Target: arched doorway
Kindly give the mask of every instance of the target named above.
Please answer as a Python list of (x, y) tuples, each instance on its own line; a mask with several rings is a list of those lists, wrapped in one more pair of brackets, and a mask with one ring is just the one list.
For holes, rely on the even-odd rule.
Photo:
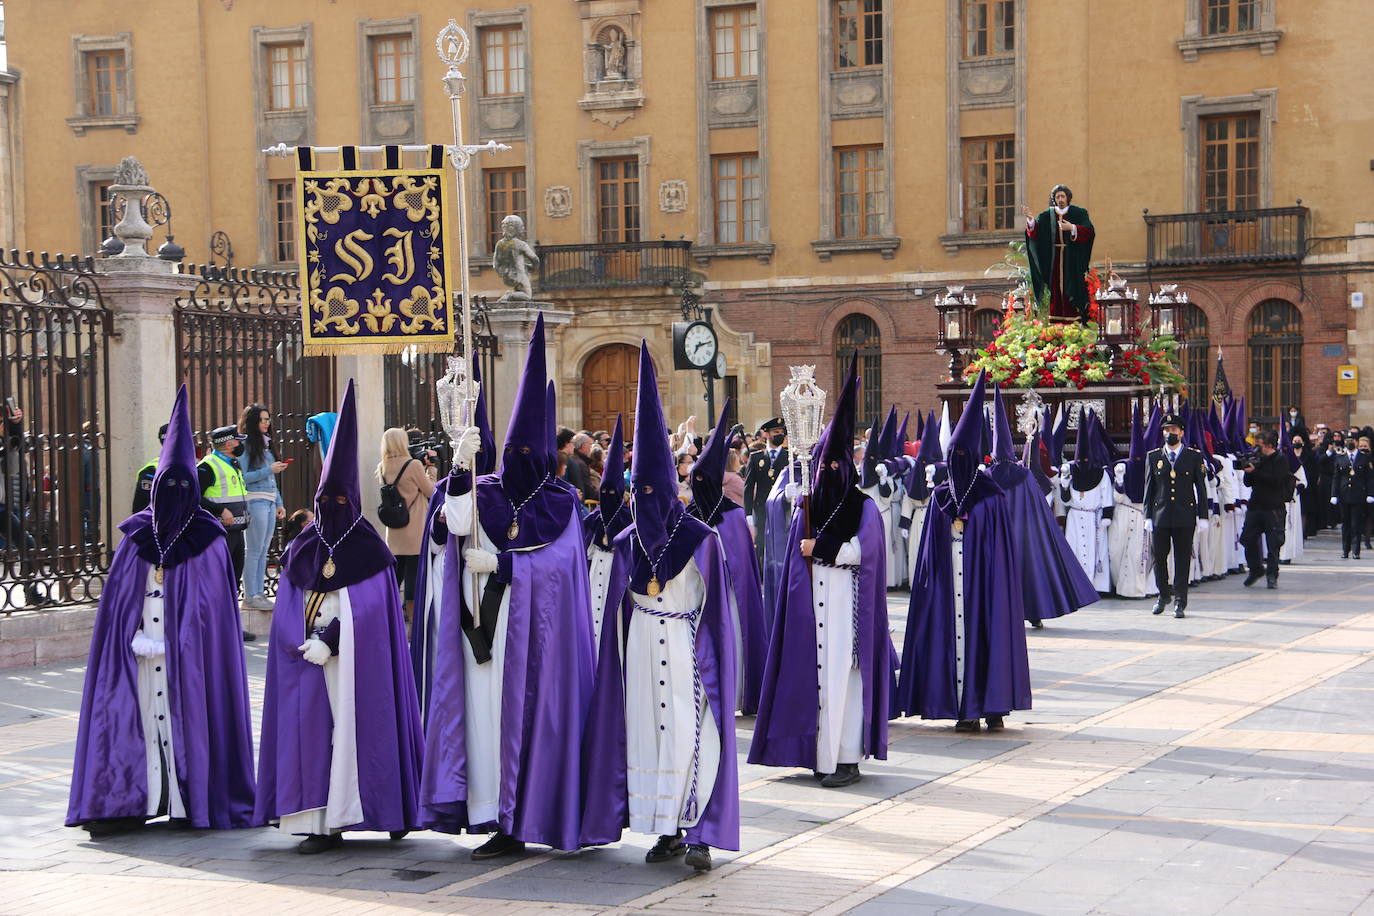
[(582, 395), (583, 410), (582, 427), (590, 431), (611, 430), (618, 413), (623, 415), (625, 437), (628, 441), (633, 434), (635, 399), (637, 389), (639, 349), (627, 344), (610, 344), (595, 350), (587, 360), (583, 372)]
[(1255, 306), (1250, 315), (1248, 344), (1250, 397), (1246, 407), (1250, 419), (1277, 426), (1280, 416), (1291, 406), (1301, 410), (1302, 317), (1298, 309), (1289, 302), (1279, 299), (1268, 299)]
[(861, 427), (877, 416), (884, 406), (882, 388), (881, 361), (881, 333), (875, 321), (863, 313), (854, 313), (844, 318), (839, 324), (835, 333), (836, 384), (837, 388), (848, 370), (849, 363), (854, 354), (858, 353), (858, 369), (861, 380), (861, 394), (856, 421)]
[(1181, 306), (1181, 315), (1186, 333), (1186, 340), (1178, 347), (1182, 371), (1187, 381), (1189, 401), (1202, 404), (1210, 395), (1210, 364), (1209, 360), (1210, 344), (1208, 319), (1205, 312), (1196, 305), (1189, 304)]

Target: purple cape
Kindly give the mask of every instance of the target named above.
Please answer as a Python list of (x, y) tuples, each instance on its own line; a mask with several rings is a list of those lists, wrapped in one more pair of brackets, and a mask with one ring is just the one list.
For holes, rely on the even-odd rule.
[(757, 710), (768, 650), (768, 636), (756, 555), (743, 509), (733, 505), (729, 510), (721, 512), (719, 524), (715, 526), (721, 540), (730, 587), (735, 596), (742, 638), (742, 656), (738, 661), (743, 671), (743, 697), (739, 698), (741, 711), (746, 715), (753, 715)]
[(1016, 549), (1017, 580), (1021, 583), (1025, 614), (1043, 620), (1056, 618), (1098, 601), (1100, 597), (1072, 552), (1047, 503), (1028, 469), (1015, 462), (998, 462), (988, 473), (1006, 494)]
[[(413, 672), (407, 653), (403, 616), (394, 573), (388, 568), (346, 588), (351, 603), (355, 657), (354, 662), (358, 781), (364, 818), (347, 829), (393, 831), (419, 828), (419, 782), (423, 745)], [(329, 791), (333, 724), (323, 668), (305, 661), (296, 647), (304, 642), (304, 592), (284, 576), (273, 613), (263, 709), (255, 822), (266, 825), (287, 814), (326, 806)]]
[[(1021, 585), (1014, 566), (1015, 544), (1007, 498), (990, 480), (978, 489), (985, 491), (967, 510), (964, 537), (964, 633), (956, 633), (952, 576), (952, 537), (948, 483), (936, 488), (937, 505), (930, 509), (922, 535), (912, 589), (896, 706), (906, 714), (929, 719), (974, 719), (1032, 707)], [(965, 651), (963, 703), (959, 703), (956, 685), (956, 641), (961, 635)]]
[(435, 488), (426, 511), (425, 537), (422, 541), (419, 566), (417, 570), (410, 639), (410, 648), (423, 727), (427, 731), (433, 660), (437, 635), (428, 607), (428, 594), (432, 586), (429, 581), (429, 559), (428, 546), (431, 542), (444, 548), (447, 556), (451, 556), (447, 549), (449, 532), (446, 523), (438, 517), (443, 507), (447, 485), (446, 481)]
[[(238, 606), (226, 542), (221, 536), (165, 572), (164, 592), (166, 663), (175, 764), (180, 791), (191, 825), (200, 828), (251, 827), (254, 791), (251, 726)], [(137, 690), (137, 661), (129, 645), (141, 625), (149, 562), (141, 559), (134, 541), (127, 539), (117, 549), (99, 604), (83, 691), (67, 819), (69, 827), (102, 818), (145, 817), (148, 793), (144, 739)]]
[[(686, 831), (685, 841), (728, 850), (739, 849), (739, 790), (734, 716), (736, 672), (733, 625), (725, 597), (727, 581), (720, 539), (708, 536), (700, 541), (693, 556), (705, 581), (706, 595), (697, 629), (696, 662), (721, 742), (719, 768), (711, 797), (696, 825)], [(596, 686), (583, 739), (583, 757), (586, 780), (581, 843), (595, 846), (617, 841), (629, 822), (624, 667), (617, 639), (602, 638), (596, 673)], [(607, 607), (619, 610), (618, 626), (626, 633), (635, 609), (626, 589), (632, 549), (629, 529), (618, 538)]]
[(773, 623), (776, 618), (778, 604), (781, 599), (781, 585), (788, 544), (788, 533), (793, 513), (791, 504), (787, 500), (783, 489), (790, 482), (795, 464), (790, 464), (780, 472), (781, 487), (776, 485), (765, 502), (765, 519), (764, 530), (756, 532), (756, 537), (764, 539), (762, 581), (764, 597), (765, 623), (770, 640)]
[[(816, 768), (819, 694), (816, 678), (816, 621), (809, 563), (800, 555), (801, 518), (799, 514), (790, 530), (784, 577), (786, 585), (775, 621), (760, 704), (748, 760), (754, 764)], [(865, 756), (887, 759), (889, 692), (892, 663), (886, 600), (886, 549), (884, 529), (878, 508), (871, 500), (865, 500), (858, 534), (862, 563), (857, 575), (856, 612), (859, 666), (863, 683), (863, 747)]]
[[(591, 692), (594, 657), (586, 557), (580, 518), (572, 503), (566, 503), (560, 535), (536, 550), (510, 552), (511, 574), (504, 665), (499, 829), (520, 840), (572, 851), (579, 846), (581, 776), (579, 742)], [(469, 824), (467, 812), (467, 755), (464, 711), (465, 679), (461, 623), (467, 596), (462, 592), (462, 539), (449, 536), (445, 550), (443, 608), (437, 630), (428, 718), (428, 738), (421, 795), (424, 827), (448, 833), (489, 831), (493, 824)]]

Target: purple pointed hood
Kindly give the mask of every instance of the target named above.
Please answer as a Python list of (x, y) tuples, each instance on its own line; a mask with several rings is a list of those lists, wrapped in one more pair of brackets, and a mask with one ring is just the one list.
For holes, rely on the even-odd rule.
[(861, 484), (853, 462), (852, 452), (855, 430), (854, 424), (859, 392), (858, 360), (853, 356), (835, 401), (833, 414), (816, 447), (813, 465), (813, 484), (810, 499), (810, 513), (814, 535), (819, 536), (822, 531), (842, 542), (853, 536), (851, 529), (857, 525), (857, 514), (839, 512), (847, 500), (853, 505), (851, 493)]
[(541, 312), (537, 317), (527, 350), (525, 363), (514, 399), (502, 454), (500, 471), (501, 485), (507, 497), (518, 505), (546, 481), (553, 478), (556, 470), (555, 448), (550, 439), (549, 393), (546, 367), (544, 322)]
[(907, 493), (917, 500), (923, 500), (929, 497), (929, 490), (926, 484), (926, 467), (939, 464), (944, 460), (939, 441), (938, 424), (933, 409), (923, 427), (927, 435), (918, 435), (920, 443), (915, 460), (903, 479)]
[(951, 434), (949, 448), (946, 454), (947, 480), (961, 514), (965, 508), (964, 494), (971, 489), (982, 465), (982, 447), (986, 374), (984, 369), (979, 374), (971, 390), (963, 411)]
[[(917, 414), (917, 418), (916, 441), (923, 441), (924, 437), (924, 430), (929, 427), (919, 412)], [(933, 411), (931, 413), (932, 423), (928, 425), (933, 426)]]
[(1068, 432), (1068, 411), (1061, 407), (1054, 422), (1050, 422), (1050, 409), (1046, 406), (1046, 417), (1044, 425), (1044, 442), (1049, 455), (1051, 466), (1057, 469), (1064, 459), (1064, 449), (1067, 442)]
[(203, 551), (208, 544), (223, 535), (223, 528), (215, 517), (200, 507), (201, 494), (198, 481), (194, 436), (189, 416), (186, 385), (181, 385), (176, 396), (152, 483), (149, 506), (120, 524), (120, 529), (133, 544), (140, 558), (152, 564), (170, 568)]
[(1004, 408), (1000, 387), (994, 387), (994, 426), (992, 449), (991, 453), (995, 462), (1016, 462), (1016, 456), (1008, 417)]
[(1097, 437), (1095, 426), (1095, 414), (1092, 410), (1080, 408), (1077, 430), (1075, 452), (1070, 468), (1070, 484), (1075, 491), (1086, 492), (1092, 490), (1099, 485), (1105, 472), (1105, 468), (1110, 459)]
[(905, 454), (910, 416), (910, 411), (905, 412), (898, 428), (895, 443), (895, 453), (892, 457), (896, 457)]
[(1130, 502), (1139, 504), (1143, 501), (1146, 472), (1146, 459), (1147, 451), (1140, 407), (1139, 402), (1133, 407), (1130, 443), (1127, 457), (1123, 463), (1125, 467), (1122, 486), (1122, 491)]
[(495, 472), (497, 460), (497, 450), (488, 414), (485, 387), (481, 383), (480, 360), (475, 360), (472, 366), (474, 379), (478, 384), (478, 391), (472, 424), (479, 430), (480, 449), (475, 461), (477, 475), (483, 475)]
[(1155, 402), (1152, 406), (1151, 413), (1143, 435), (1144, 445), (1147, 452), (1163, 446), (1162, 424), (1163, 420), (1163, 410), (1160, 402)]
[(622, 416), (618, 413), (604, 457), (604, 469), (599, 490), (600, 519), (605, 532), (605, 542), (609, 543), (630, 524), (630, 511), (624, 504), (626, 485), (624, 471), (625, 449)]
[[(362, 514), (357, 442), (356, 398), (354, 381), (350, 379), (347, 385), (315, 496), (316, 522), (302, 531), (293, 541), (283, 563), (287, 575), (296, 586), (306, 590), (331, 591), (359, 583), (393, 564), (394, 558), (382, 538)], [(331, 559), (333, 575), (324, 576)]]
[[(895, 433), (895, 406), (890, 408), (888, 413), (880, 425), (876, 419), (870, 427), (868, 439), (865, 444), (860, 481), (860, 486), (864, 488), (878, 486), (877, 466), (892, 455), (886, 453), (887, 444)], [(892, 434), (888, 433), (890, 423), (892, 428)]]
[(710, 529), (698, 520), (687, 515), (685, 506), (678, 497), (678, 483), (674, 457), (669, 445), (667, 426), (662, 410), (655, 369), (645, 340), (641, 344), (631, 475), (633, 526), (631, 590), (644, 595), (650, 579), (655, 577), (661, 586), (681, 571)]
[(729, 449), (729, 431), (727, 422), (730, 412), (732, 401), (727, 398), (713, 430), (700, 451), (690, 471), (689, 482), (693, 500), (690, 510), (694, 516), (714, 527), (719, 523), (721, 513), (735, 507), (735, 503), (724, 496), (723, 487)]

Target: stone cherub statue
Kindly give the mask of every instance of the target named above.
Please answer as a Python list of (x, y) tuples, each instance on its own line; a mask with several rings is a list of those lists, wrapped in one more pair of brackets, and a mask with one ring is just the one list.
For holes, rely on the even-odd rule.
[(539, 266), (539, 258), (532, 247), (524, 239), (524, 224), (522, 218), (516, 215), (508, 215), (501, 221), (502, 238), (496, 242), (492, 262), (494, 268), (500, 278), (511, 288), (499, 301), (531, 300), (532, 296), (530, 269)]

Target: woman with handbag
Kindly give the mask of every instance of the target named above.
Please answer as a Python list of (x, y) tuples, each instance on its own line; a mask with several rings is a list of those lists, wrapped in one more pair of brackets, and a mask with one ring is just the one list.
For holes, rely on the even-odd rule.
[(396, 558), (396, 576), (400, 587), (406, 615), (409, 619), (424, 531), (427, 506), (434, 489), (437, 474), (431, 451), (418, 458), (412, 457), (406, 430), (390, 427), (383, 434), (381, 442), (381, 461), (375, 471), (382, 490), (378, 515), (382, 523), (386, 543)]

